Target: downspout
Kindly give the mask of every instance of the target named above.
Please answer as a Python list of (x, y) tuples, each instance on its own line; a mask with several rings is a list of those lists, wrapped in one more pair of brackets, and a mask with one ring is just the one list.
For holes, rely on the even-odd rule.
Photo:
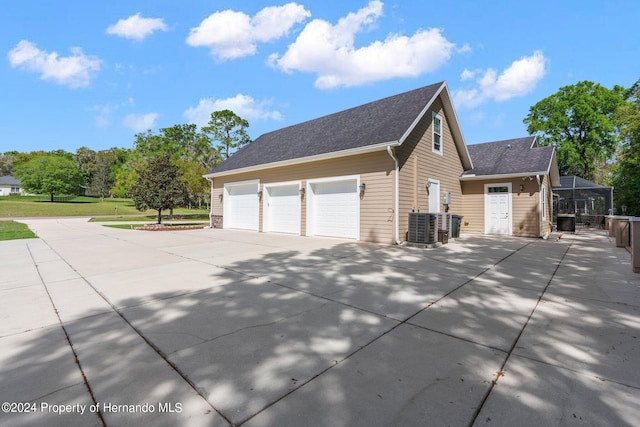
[(387, 151), (390, 156), (393, 160), (395, 165), (394, 168), (395, 173), (394, 179), (395, 183), (394, 198), (394, 222), (393, 239), (398, 246), (402, 243), (399, 240), (399, 163), (398, 159), (395, 155), (393, 150), (391, 146), (387, 146)]
[[(539, 236), (537, 237), (543, 237), (543, 218), (542, 214), (544, 209), (545, 209), (545, 206), (541, 206), (541, 201), (543, 205), (546, 204), (546, 200), (545, 200), (541, 200), (541, 196), (543, 183), (543, 177), (542, 180), (540, 175), (536, 175), (537, 180), (538, 184), (538, 200), (539, 232)], [(545, 199), (546, 199), (546, 190), (545, 192)]]

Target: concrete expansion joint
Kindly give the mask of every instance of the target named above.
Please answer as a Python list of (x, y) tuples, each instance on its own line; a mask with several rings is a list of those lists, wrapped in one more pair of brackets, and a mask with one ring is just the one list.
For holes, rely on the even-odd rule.
[[(61, 318), (58, 310), (52, 297), (46, 282), (42, 276), (40, 269), (37, 268), (36, 270), (47, 295), (60, 326), (65, 336), (66, 340), (73, 355), (74, 362), (78, 369), (88, 393), (94, 405), (98, 405), (92, 388), (88, 380), (70, 336)], [(99, 409), (96, 414), (102, 425), (106, 427), (106, 423), (102, 413)], [(35, 265), (35, 257), (34, 257), (30, 247), (26, 247)], [(62, 259), (58, 253), (45, 242), (56, 255)]]
[[(575, 240), (572, 240), (571, 242), (566, 248), (555, 268), (549, 280), (540, 295), (537, 301), (528, 317), (515, 339), (496, 375), (495, 379), (491, 384), (480, 404), (476, 409), (476, 410), (469, 425), (472, 425), (476, 423), (478, 417), (498, 382), (501, 377), (504, 376), (504, 371), (507, 364), (514, 352), (521, 337), (538, 307), (543, 302), (542, 300), (564, 259), (573, 245)], [(518, 252), (529, 245), (528, 244), (499, 261), (496, 265)]]

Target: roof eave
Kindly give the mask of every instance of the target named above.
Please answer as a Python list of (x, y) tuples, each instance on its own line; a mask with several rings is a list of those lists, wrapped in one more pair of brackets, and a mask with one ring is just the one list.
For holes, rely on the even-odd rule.
[(204, 178), (209, 179), (217, 177), (257, 171), (271, 168), (288, 166), (343, 157), (368, 153), (385, 150), (390, 146), (393, 147), (400, 145), (400, 141), (392, 141), (361, 147), (345, 150), (337, 151), (299, 158), (251, 166), (219, 172), (214, 172), (203, 175)]
[(541, 175), (545, 175), (549, 173), (548, 171), (530, 171), (532, 172), (509, 173), (503, 174), (481, 175), (461, 175), (460, 178), (461, 181), (476, 181), (483, 180), (504, 179), (525, 177), (532, 176)]

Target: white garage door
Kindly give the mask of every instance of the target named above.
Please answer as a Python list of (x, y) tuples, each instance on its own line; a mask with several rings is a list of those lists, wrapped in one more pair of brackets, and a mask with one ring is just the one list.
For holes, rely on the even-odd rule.
[(264, 203), (263, 210), (263, 231), (268, 232), (275, 232), (300, 234), (300, 218), (301, 208), (299, 183), (288, 183), (286, 184), (265, 185)]
[(312, 235), (355, 239), (359, 239), (359, 203), (358, 182), (357, 177), (337, 180), (314, 182), (309, 183), (307, 234)]
[(258, 231), (259, 223), (259, 198), (257, 194), (259, 187), (258, 181), (248, 181), (250, 182), (228, 183), (224, 187), (223, 228), (229, 228), (244, 229)]

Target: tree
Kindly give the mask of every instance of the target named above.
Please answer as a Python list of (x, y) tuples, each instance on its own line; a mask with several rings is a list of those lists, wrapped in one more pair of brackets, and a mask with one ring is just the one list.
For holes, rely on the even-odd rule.
[(624, 104), (624, 88), (616, 85), (612, 90), (588, 81), (582, 81), (577, 84), (563, 87), (556, 93), (540, 101), (530, 108), (529, 113), (524, 120), (528, 133), (537, 135), (539, 145), (556, 145), (558, 162), (561, 175), (576, 175), (588, 180), (603, 182), (603, 177), (597, 176), (596, 171), (606, 166), (611, 160), (620, 142), (619, 133), (614, 121), (614, 115), (617, 109)]
[(13, 152), (8, 152), (0, 155), (0, 176), (9, 176), (13, 174), (13, 168), (17, 153)]
[(92, 181), (93, 175), (96, 165), (96, 152), (84, 146), (77, 149), (75, 154), (73, 158), (82, 172), (84, 176), (86, 182), (90, 183)]
[(197, 202), (200, 209), (203, 199), (210, 193), (210, 186), (207, 180), (203, 177), (207, 172), (204, 166), (198, 163), (182, 160), (178, 160), (177, 165), (181, 174), (181, 179), (187, 189), (188, 195), (188, 204), (191, 209), (191, 202), (194, 198)]
[(615, 202), (619, 213), (622, 205), (627, 205), (627, 214), (636, 216), (640, 215), (640, 79), (627, 91), (627, 98), (630, 102), (618, 109), (616, 116), (623, 140), (623, 145), (616, 157), (616, 162), (612, 171), (612, 179), (611, 183), (615, 189)]
[(136, 180), (133, 156), (132, 150), (123, 148), (114, 148), (116, 147), (110, 149), (114, 156), (114, 163), (111, 168), (110, 177), (113, 182), (110, 192), (117, 197), (128, 197), (131, 186)]
[(219, 142), (218, 150), (226, 160), (232, 154), (231, 150), (237, 149), (252, 141), (246, 131), (249, 126), (248, 121), (238, 116), (231, 110), (220, 110), (212, 113), (208, 126), (202, 128), (202, 131), (211, 135), (213, 140)]
[(131, 196), (137, 209), (141, 211), (149, 209), (157, 210), (158, 214), (158, 224), (162, 223), (162, 210), (171, 209), (182, 203), (186, 195), (186, 188), (180, 178), (180, 173), (177, 166), (172, 161), (169, 153), (165, 153), (157, 156), (150, 157), (137, 164), (136, 169), (137, 179), (131, 188)]
[(205, 132), (199, 132), (196, 124), (177, 124), (171, 127), (160, 129), (159, 134), (155, 134), (151, 131), (137, 134), (134, 144), (135, 148), (135, 152), (138, 157), (145, 157), (157, 155), (164, 153), (170, 153), (173, 160), (180, 160), (199, 163), (207, 170), (212, 169), (220, 160), (220, 155), (212, 144), (211, 138)]
[(115, 180), (112, 174), (112, 170), (116, 162), (116, 157), (113, 149), (109, 150), (106, 150), (95, 152), (95, 162), (93, 166), (92, 177), (90, 184), (90, 189), (92, 193), (102, 198), (109, 196)]
[(84, 183), (82, 173), (74, 161), (65, 156), (48, 154), (36, 157), (32, 160), (17, 166), (14, 173), (16, 177), (21, 178), (21, 185), (28, 192), (39, 194), (50, 194), (50, 199), (53, 203), (55, 194), (74, 195), (80, 193), (81, 187)]

